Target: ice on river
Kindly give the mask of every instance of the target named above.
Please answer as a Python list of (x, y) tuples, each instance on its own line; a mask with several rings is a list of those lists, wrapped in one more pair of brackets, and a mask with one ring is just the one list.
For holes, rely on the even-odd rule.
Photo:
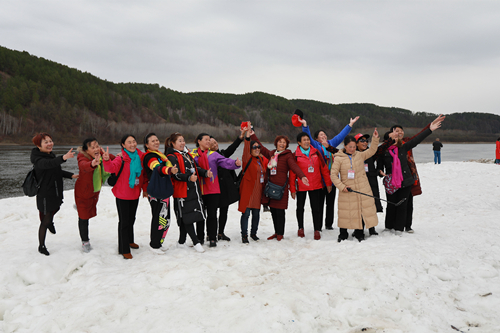
[(98, 206), (98, 216), (90, 220), (90, 239), (94, 250), (87, 254), (82, 252), (72, 191), (65, 191), (65, 202), (55, 217), (56, 235), (48, 233), (46, 244), (51, 254), (48, 258), (37, 252), (37, 230), (39, 222), (34, 198), (23, 197), (0, 200), (0, 332), (357, 332), (457, 332), (451, 326), (463, 332), (500, 332), (500, 276), (500, 222), (500, 167), (489, 163), (445, 162), (437, 166), (431, 163), (418, 164), (424, 194), (414, 198), (414, 234), (405, 233), (400, 237), (383, 231), (384, 213), (379, 214), (379, 236), (373, 236), (360, 243), (352, 239), (337, 244), (338, 228), (322, 231), (322, 240), (314, 241), (310, 210), (306, 202), (305, 238), (298, 238), (294, 201), (290, 200), (284, 241), (266, 240), (274, 232), (270, 213), (261, 212), (260, 241), (241, 244), (239, 221), (240, 215), (236, 205), (231, 205), (226, 233), (232, 240), (198, 253), (192, 248), (177, 248), (178, 228), (174, 217), (164, 245), (168, 250), (164, 256), (149, 251), (150, 208), (146, 199), (141, 198), (135, 226), (136, 241), (141, 247), (133, 252), (133, 260), (124, 260), (117, 252), (117, 216), (114, 198), (109, 187), (103, 189)]

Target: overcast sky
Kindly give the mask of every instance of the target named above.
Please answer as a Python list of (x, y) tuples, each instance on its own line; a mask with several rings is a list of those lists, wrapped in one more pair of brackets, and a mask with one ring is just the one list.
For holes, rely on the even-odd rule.
[(154, 83), (182, 92), (204, 91), (242, 94), (248, 92), (261, 91), (293, 99), (309, 99), (333, 103), (371, 103), (433, 113), (476, 112), (500, 113), (500, 1), (408, 1), (404, 0), (392, 1), (237, 1), (103, 0), (75, 1), (71, 0), (2, 0), (0, 14), (0, 45), (41, 57), (90, 73), (108, 81)]

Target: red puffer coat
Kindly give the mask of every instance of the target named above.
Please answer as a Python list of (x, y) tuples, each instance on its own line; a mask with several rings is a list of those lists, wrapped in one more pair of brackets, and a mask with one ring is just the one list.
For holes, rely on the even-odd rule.
[[(92, 162), (93, 158), (86, 152), (82, 151), (81, 147), (78, 148), (79, 153), (77, 156), (79, 171), (79, 177), (76, 181), (74, 190), (75, 200), (78, 212), (78, 217), (82, 219), (89, 219), (96, 216), (96, 207), (99, 197), (100, 191), (94, 193), (93, 176), (96, 167), (92, 167)], [(110, 159), (114, 159), (116, 157), (110, 154)], [(101, 168), (103, 167), (101, 161)]]
[[(290, 172), (289, 182), (291, 185), (290, 189), (292, 193), (299, 191), (311, 191), (323, 188), (325, 186), (332, 186), (332, 182), (330, 178), (330, 174), (327, 166), (318, 150), (311, 146), (310, 148), (309, 157), (303, 154), (298, 145), (296, 152), (294, 154), (298, 165), (308, 179), (309, 182), (309, 186), (304, 185), (301, 179), (298, 180), (294, 172)], [(309, 167), (312, 167), (313, 172), (309, 172)]]

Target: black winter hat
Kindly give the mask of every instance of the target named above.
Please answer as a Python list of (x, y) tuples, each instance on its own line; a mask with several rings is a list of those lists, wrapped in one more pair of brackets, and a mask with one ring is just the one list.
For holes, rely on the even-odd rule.
[(303, 112), (299, 109), (296, 109), (294, 113), (294, 114), (298, 115), (301, 119), (305, 119), (304, 118)]

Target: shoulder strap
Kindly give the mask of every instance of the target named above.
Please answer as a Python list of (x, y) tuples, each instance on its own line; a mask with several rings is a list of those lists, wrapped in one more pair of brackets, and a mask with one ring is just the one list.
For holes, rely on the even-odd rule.
[(242, 177), (243, 177), (250, 164), (252, 160), (252, 158), (250, 158), (249, 162), (247, 164), (244, 169), (242, 173)]
[(117, 175), (117, 179), (119, 177), (123, 169), (124, 165), (124, 161), (122, 158), (121, 166), (119, 171)]

